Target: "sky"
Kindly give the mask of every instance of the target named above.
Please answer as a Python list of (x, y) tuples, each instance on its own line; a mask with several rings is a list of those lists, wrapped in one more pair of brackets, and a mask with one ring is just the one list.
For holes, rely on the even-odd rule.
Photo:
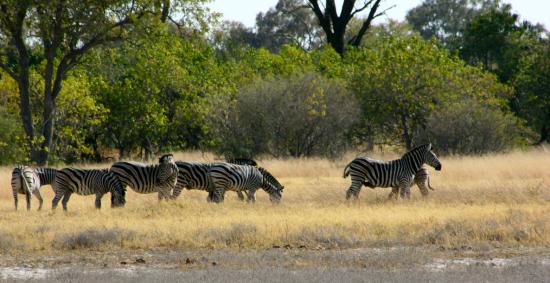
[[(254, 26), (256, 14), (260, 12), (265, 12), (279, 1), (275, 0), (214, 0), (208, 5), (213, 11), (221, 13), (223, 20), (239, 21), (250, 27)], [(520, 15), (520, 20), (527, 20), (533, 23), (542, 23), (547, 29), (550, 28), (550, 2), (549, 0), (509, 0), (502, 2), (511, 4), (514, 12)], [(385, 0), (381, 8), (386, 8), (394, 4), (395, 7), (387, 11), (386, 15), (377, 19), (378, 22), (385, 21), (392, 19), (403, 21), (408, 10), (421, 4), (423, 0)], [(339, 5), (342, 1), (336, 1)], [(357, 3), (362, 3), (362, 1), (357, 1)]]

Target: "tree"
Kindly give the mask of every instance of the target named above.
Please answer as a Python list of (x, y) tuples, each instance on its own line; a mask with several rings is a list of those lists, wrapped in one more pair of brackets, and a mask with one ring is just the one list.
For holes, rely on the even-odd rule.
[(550, 142), (550, 42), (547, 40), (538, 44), (531, 50), (523, 55), (520, 61), (518, 73), (514, 79), (513, 84), (516, 88), (518, 104), (518, 115), (526, 119), (531, 127), (539, 133), (539, 139), (537, 143)]
[(270, 9), (265, 13), (259, 13), (256, 17), (256, 34), (258, 46), (253, 47), (263, 47), (268, 49), (273, 52), (278, 52), (281, 46), (285, 44), (292, 44), (301, 47), (306, 50), (318, 47), (322, 42), (320, 28), (315, 23), (315, 16), (305, 4), (304, 0), (279, 0), (275, 7)]
[(327, 42), (340, 54), (344, 54), (346, 42), (345, 41), (346, 29), (351, 19), (359, 13), (368, 9), (369, 9), (368, 15), (364, 20), (362, 25), (357, 34), (352, 36), (348, 43), (353, 46), (359, 46), (365, 33), (371, 26), (373, 20), (377, 17), (383, 15), (386, 10), (378, 12), (382, 0), (366, 0), (361, 6), (356, 8), (356, 0), (344, 0), (341, 8), (340, 15), (338, 15), (335, 0), (326, 0), (324, 6), (317, 0), (308, 0), (309, 6), (317, 17), (319, 23), (325, 34)]
[(448, 48), (452, 50), (458, 49), (460, 45), (463, 32), (466, 27), (473, 17), (484, 11), (498, 7), (500, 0), (427, 0), (418, 6), (412, 9), (407, 13), (406, 18), (407, 22), (426, 39), (430, 39), (431, 37), (435, 37)]
[[(190, 1), (183, 0), (175, 1), (156, 1), (152, 0), (134, 1), (127, 0), (99, 1), (54, 0), (50, 1), (18, 0), (5, 0), (0, 5), (0, 67), (17, 81), (20, 94), (20, 108), (23, 125), (31, 150), (31, 159), (41, 165), (47, 163), (53, 140), (56, 109), (56, 100), (61, 90), (63, 81), (70, 70), (80, 63), (82, 56), (94, 48), (116, 41), (124, 40), (127, 32), (135, 22), (144, 17), (157, 16), (167, 19), (169, 13), (186, 5), (195, 5), (202, 0)], [(43, 97), (41, 122), (35, 127), (33, 111), (30, 106), (31, 86), (31, 71), (35, 71), (41, 75)]]
[(492, 9), (473, 18), (467, 25), (464, 31), (464, 35), (462, 47), (460, 54), (463, 59), (471, 64), (481, 63), (485, 69), (495, 71), (503, 60), (503, 55), (506, 48), (506, 38), (520, 27), (516, 25), (519, 15), (511, 13), (511, 5), (504, 5), (497, 9)]
[(371, 42), (369, 47), (348, 52), (344, 61), (352, 66), (350, 85), (358, 97), (363, 109), (363, 118), (356, 134), (362, 140), (369, 140), (376, 143), (405, 145), (408, 150), (418, 144), (418, 131), (427, 126), (427, 120), (434, 111), (445, 103), (471, 98), (482, 105), (490, 105), (494, 108), (504, 107), (506, 95), (510, 93), (509, 89), (498, 82), (493, 74), (484, 72), (478, 68), (465, 65), (464, 62), (455, 57), (450, 57), (448, 51), (439, 46), (433, 41), (426, 41), (417, 35), (398, 37), (390, 35)]

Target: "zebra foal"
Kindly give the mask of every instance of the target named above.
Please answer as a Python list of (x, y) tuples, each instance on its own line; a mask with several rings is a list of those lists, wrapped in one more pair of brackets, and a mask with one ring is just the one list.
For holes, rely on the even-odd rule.
[(255, 191), (260, 187), (269, 194), (271, 202), (279, 203), (281, 199), (284, 188), (265, 168), (246, 165), (240, 165), (225, 163), (211, 164), (209, 173), (211, 180), (209, 191), (209, 200), (220, 203), (224, 200), (224, 195), (226, 190), (243, 191), (247, 192), (248, 197), (248, 201), (255, 201)]
[[(430, 179), (428, 170), (426, 168), (422, 167), (419, 171), (417, 171), (414, 177), (414, 182), (418, 187), (423, 197), (427, 197), (429, 194), (429, 190), (434, 190), (430, 183)], [(398, 196), (398, 190), (392, 188), (392, 192), (388, 196), (390, 199)]]
[(96, 194), (95, 207), (101, 209), (101, 199), (104, 194), (111, 192), (111, 207), (122, 207), (125, 203), (125, 190), (114, 174), (107, 169), (88, 169), (90, 170), (71, 168), (65, 168), (58, 171), (54, 184), (54, 189), (55, 195), (52, 201), (52, 209), (56, 209), (58, 202), (62, 199), (63, 210), (67, 211), (67, 204), (72, 194), (87, 195)]
[(30, 210), (31, 206), (31, 195), (35, 195), (39, 202), (38, 210), (41, 210), (43, 203), (43, 199), (39, 190), (41, 186), (52, 184), (56, 177), (57, 170), (52, 168), (36, 168), (34, 169), (28, 166), (18, 165), (13, 169), (12, 173), (11, 184), (15, 207), (16, 211), (18, 208), (18, 194), (25, 194), (27, 205), (27, 210)]
[(433, 167), (438, 171), (441, 170), (441, 164), (434, 152), (433, 153), (431, 144), (426, 144), (417, 147), (406, 153), (400, 159), (389, 161), (384, 161), (376, 160), (364, 157), (359, 157), (350, 162), (344, 169), (344, 178), (351, 175), (352, 184), (347, 191), (346, 195), (346, 199), (354, 198), (357, 199), (362, 185), (372, 188), (379, 187), (391, 187), (396, 197), (398, 191), (401, 198), (410, 197), (410, 188), (416, 173), (420, 170), (425, 163)]
[(172, 192), (177, 183), (178, 173), (178, 168), (173, 159), (172, 154), (165, 154), (159, 158), (159, 164), (148, 165), (136, 162), (129, 162), (125, 161), (121, 162), (117, 162), (112, 165), (110, 169), (117, 177), (124, 187), (128, 186), (138, 193), (144, 194), (158, 192), (158, 196), (159, 200), (165, 199), (167, 200), (171, 198)]

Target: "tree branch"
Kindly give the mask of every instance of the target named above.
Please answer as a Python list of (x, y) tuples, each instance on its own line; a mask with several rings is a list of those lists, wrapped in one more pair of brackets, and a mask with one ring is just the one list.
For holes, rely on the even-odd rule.
[(362, 12), (363, 11), (370, 6), (370, 4), (375, 0), (368, 0), (370, 1), (366, 1), (362, 7), (357, 9), (351, 13), (351, 17), (353, 17), (358, 13)]

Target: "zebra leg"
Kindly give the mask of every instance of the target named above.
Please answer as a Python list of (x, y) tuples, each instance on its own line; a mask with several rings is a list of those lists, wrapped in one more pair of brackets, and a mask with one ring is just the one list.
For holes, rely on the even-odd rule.
[(404, 198), (410, 199), (410, 186), (402, 186), (399, 188), (399, 192), (401, 199), (405, 199)]
[(26, 190), (25, 195), (27, 207), (27, 210), (30, 210), (31, 208), (31, 194), (28, 190), (27, 192)]
[(53, 190), (55, 191), (55, 195), (52, 201), (52, 210), (55, 210), (59, 202), (64, 195), (64, 192), (60, 190)]
[(101, 199), (103, 195), (104, 194), (98, 193), (96, 193), (96, 197), (95, 204), (96, 209), (100, 209), (101, 207)]
[(17, 189), (14, 189), (13, 192), (13, 196), (14, 200), (15, 210), (19, 209), (18, 208), (18, 194)]
[(352, 196), (354, 199), (358, 199), (358, 196), (362, 186), (363, 182), (357, 178), (354, 178), (352, 175), (352, 183), (346, 193), (346, 200), (349, 200)]
[(67, 211), (67, 204), (69, 200), (72, 193), (73, 192), (70, 192), (66, 191), (63, 197), (62, 202), (63, 210), (66, 211)]
[(388, 199), (397, 199), (399, 194), (399, 187), (392, 187), (392, 191), (390, 193), (388, 197)]
[(244, 201), (245, 198), (242, 191), (238, 190), (240, 191), (237, 191), (237, 195), (239, 200), (242, 201)]
[(255, 202), (256, 200), (255, 193), (256, 189), (252, 189), (247, 192), (247, 202)]
[(43, 199), (39, 190), (36, 190), (32, 193), (35, 195), (39, 202), (39, 205), (38, 210), (41, 210), (42, 208), (43, 203)]
[(173, 200), (178, 198), (182, 191), (186, 186), (187, 185), (181, 185), (177, 184), (173, 191), (171, 196), (169, 198)]

